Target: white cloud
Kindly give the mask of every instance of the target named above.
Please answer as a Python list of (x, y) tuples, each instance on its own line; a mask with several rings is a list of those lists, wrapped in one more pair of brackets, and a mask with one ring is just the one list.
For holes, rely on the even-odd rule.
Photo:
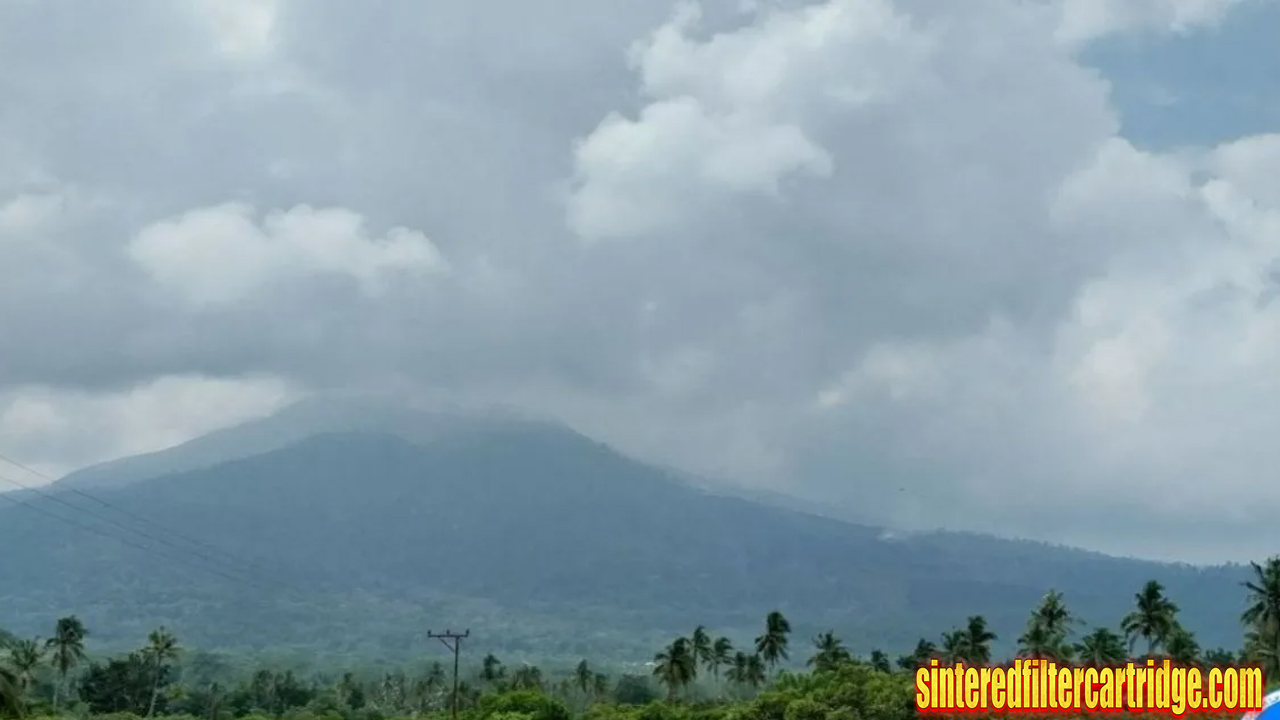
[[(6, 439), (4, 454), (42, 473), (44, 478), (6, 466), (0, 469), (1, 476), (28, 486), (42, 484), (50, 477), (57, 477), (81, 464), (164, 449), (231, 424), (265, 416), (303, 397), (299, 389), (283, 379), (268, 377), (216, 378), (187, 375), (161, 377), (135, 387), (103, 394), (45, 387), (15, 387), (0, 394), (0, 436)], [(0, 483), (0, 492), (17, 488), (11, 483)]]
[(196, 0), (195, 8), (200, 17), (206, 21), (215, 35), (217, 45), (222, 52), (235, 59), (258, 59), (270, 52), (274, 41), (273, 35), (278, 11), (276, 0)]
[(835, 170), (832, 158), (801, 126), (807, 116), (826, 107), (860, 107), (886, 101), (904, 91), (903, 84), (930, 49), (927, 40), (914, 32), (908, 19), (883, 0), (839, 0), (792, 11), (765, 12), (756, 24), (700, 42), (692, 38), (701, 16), (700, 5), (681, 4), (668, 23), (631, 49), (631, 61), (641, 74), (643, 94), (653, 99), (633, 121), (613, 113), (578, 145), (575, 156), (578, 183), (570, 205), (570, 225), (585, 239), (634, 236), (664, 230), (685, 217), (676, 209), (695, 204), (704, 215), (721, 194), (777, 197), (781, 182), (791, 176), (829, 177)]
[(316, 274), (346, 275), (356, 279), (366, 293), (377, 293), (387, 275), (397, 272), (438, 273), (447, 267), (437, 248), (422, 233), (403, 228), (393, 228), (382, 238), (372, 238), (366, 233), (363, 217), (342, 208), (315, 209), (305, 205), (267, 215), (260, 224), (255, 221), (252, 208), (244, 204), (233, 203), (190, 211), (176, 218), (152, 224), (142, 230), (129, 245), (130, 256), (158, 282), (196, 305), (218, 305), (236, 302), (275, 283)]
[[(913, 437), (912, 451), (890, 451), (898, 468), (918, 463), (922, 446), (930, 468), (950, 479), (951, 487), (938, 495), (932, 518), (946, 505), (973, 507), (973, 529), (996, 527), (1015, 534), (1052, 533), (1059, 539), (1086, 544), (1126, 530), (1103, 531), (1067, 508), (1090, 492), (1106, 500), (1108, 516), (1127, 516), (1130, 526), (1157, 527), (1199, 514), (1257, 529), (1267, 521), (1263, 508), (1280, 499), (1274, 485), (1257, 479), (1258, 468), (1280, 462), (1280, 449), (1266, 439), (1274, 426), (1268, 411), (1280, 394), (1274, 370), (1280, 363), (1280, 310), (1268, 299), (1274, 291), (1267, 272), (1280, 258), (1280, 209), (1256, 201), (1273, 194), (1277, 186), (1256, 184), (1259, 169), (1231, 144), (1215, 150), (1205, 159), (1142, 158), (1131, 150), (1112, 145), (1098, 153), (1098, 165), (1066, 180), (1063, 193), (1074, 207), (1068, 228), (1105, 229), (1142, 240), (1143, 255), (1117, 251), (1108, 269), (1081, 286), (1049, 345), (1038, 349), (1030, 327), (977, 334), (958, 342), (875, 346), (844, 385), (822, 396), (829, 410), (849, 400), (849, 388), (884, 389), (886, 401), (863, 404), (867, 413), (884, 413), (894, 437)], [(1232, 556), (1235, 542), (1201, 538), (1201, 546), (1162, 552), (1143, 542), (1127, 541), (1131, 551), (1209, 560)], [(907, 502), (884, 499), (899, 522), (906, 523), (925, 501), (916, 496)], [(1236, 160), (1230, 171), (1193, 182), (1196, 169), (1225, 156)], [(1013, 478), (1021, 478), (1027, 495), (1019, 496)], [(1267, 155), (1258, 152), (1252, 162), (1267, 163)], [(1252, 193), (1234, 183), (1254, 184)]]
[(1057, 32), (1058, 38), (1067, 43), (1078, 43), (1121, 32), (1151, 30), (1185, 33), (1198, 28), (1215, 25), (1225, 17), (1227, 13), (1248, 0), (1127, 0), (1121, 3), (1110, 0), (1057, 0), (1062, 17)]
[(22, 235), (27, 235), (54, 221), (58, 216), (63, 204), (63, 199), (59, 194), (53, 193), (39, 194), (23, 193), (0, 205), (0, 239)]

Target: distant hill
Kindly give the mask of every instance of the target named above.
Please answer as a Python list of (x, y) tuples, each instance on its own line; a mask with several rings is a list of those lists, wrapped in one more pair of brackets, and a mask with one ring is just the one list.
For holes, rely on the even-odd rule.
[[(108, 464), (64, 480), (108, 504), (52, 487), (61, 501), (85, 508), (81, 513), (44, 497), (0, 513), (0, 625), (22, 635), (46, 631), (59, 612), (84, 617), (97, 641), (117, 645), (141, 642), (147, 630), (163, 622), (190, 644), (207, 648), (293, 647), (321, 654), (405, 657), (423, 649), (426, 629), (472, 627), (475, 653), (494, 648), (515, 656), (645, 658), (669, 635), (703, 624), (747, 642), (768, 610), (779, 608), (793, 620), (801, 647), (817, 631), (833, 628), (862, 653), (876, 647), (905, 653), (920, 635), (934, 637), (976, 613), (988, 617), (1005, 647), (1020, 633), (1030, 608), (1048, 588), (1059, 588), (1086, 622), (1116, 625), (1144, 580), (1162, 580), (1204, 645), (1238, 645), (1243, 569), (1172, 566), (974, 535), (940, 534), (885, 540), (885, 531), (696, 488), (681, 478), (631, 459), (562, 426), (508, 418), (373, 414), (345, 421), (338, 414), (302, 429), (288, 416), (214, 434), (172, 451)], [(108, 540), (103, 534), (129, 538), (149, 552)], [(157, 525), (175, 529), (198, 544), (163, 534)]]

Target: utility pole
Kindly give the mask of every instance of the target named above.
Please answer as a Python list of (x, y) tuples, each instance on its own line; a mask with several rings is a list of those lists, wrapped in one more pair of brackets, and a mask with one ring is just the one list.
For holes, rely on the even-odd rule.
[(452, 651), (454, 656), (452, 701), (451, 703), (452, 719), (457, 720), (457, 715), (459, 702), (458, 689), (459, 654), (461, 641), (469, 636), (469, 628), (462, 633), (456, 633), (448, 629), (443, 633), (426, 632), (428, 637), (439, 639), (446, 647)]

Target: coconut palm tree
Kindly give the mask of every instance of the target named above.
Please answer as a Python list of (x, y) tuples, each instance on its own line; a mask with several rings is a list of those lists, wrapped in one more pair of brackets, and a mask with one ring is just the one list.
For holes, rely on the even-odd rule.
[(1087, 634), (1074, 647), (1079, 660), (1088, 666), (1096, 668), (1100, 668), (1114, 665), (1125, 660), (1128, 654), (1123, 637), (1109, 629), (1100, 627)]
[(1066, 607), (1061, 594), (1056, 591), (1050, 591), (1043, 599), (1041, 603), (1031, 614), (1024, 634), (1018, 638), (1019, 655), (1029, 658), (1049, 659), (1061, 662), (1070, 660), (1073, 649), (1068, 640), (1075, 619)]
[(13, 671), (5, 667), (0, 667), (0, 718), (18, 718), (23, 716), (25, 712), (25, 705), (23, 699), (23, 694), (19, 686), (18, 679)]
[(7, 664), (13, 672), (20, 691), (24, 692), (30, 688), (35, 678), (35, 673), (43, 661), (44, 648), (39, 638), (34, 639), (16, 639), (10, 642), (7, 653)]
[[(1248, 590), (1248, 604), (1241, 616), (1241, 621), (1254, 636), (1254, 653), (1263, 664), (1266, 671), (1266, 658), (1280, 657), (1280, 556), (1272, 556), (1262, 566), (1255, 562), (1250, 563), (1254, 578), (1241, 584)], [(1268, 647), (1261, 647), (1264, 642)]]
[[(346, 708), (357, 710), (363, 706), (363, 687), (352, 672), (344, 672), (336, 687), (336, 691), (339, 703)], [(429, 682), (425, 682), (428, 688), (430, 687)]]
[(655, 655), (653, 675), (667, 688), (669, 700), (674, 700), (677, 692), (687, 686), (696, 676), (696, 662), (690, 647), (689, 639), (681, 637), (676, 639), (662, 651)]
[(814, 638), (813, 643), (817, 652), (807, 660), (806, 665), (811, 667), (820, 672), (832, 669), (850, 660), (851, 656), (841, 641), (830, 629)]
[(752, 654), (747, 657), (744, 676), (746, 684), (753, 689), (758, 688), (765, 683), (767, 677), (765, 663), (759, 654)]
[(741, 687), (757, 688), (764, 683), (767, 677), (765, 663), (758, 654), (739, 651), (734, 655), (726, 677), (732, 682)]
[(740, 684), (745, 684), (747, 660), (747, 653), (740, 651), (736, 651), (729, 665), (726, 673), (726, 677), (731, 683)]
[(480, 674), (481, 679), (492, 686), (502, 680), (505, 675), (505, 669), (499, 659), (494, 654), (489, 653), (482, 659), (482, 666)]
[(873, 649), (870, 655), (869, 660), (871, 666), (879, 672), (888, 673), (892, 672), (892, 666), (888, 655), (883, 651), (879, 649)]
[(1053, 636), (1045, 625), (1036, 622), (1033, 617), (1026, 630), (1017, 640), (1018, 650), (1018, 656), (1024, 659), (1058, 659), (1058, 652), (1060, 648), (1059, 639)]
[(526, 663), (512, 673), (511, 677), (510, 686), (514, 689), (540, 689), (544, 687), (544, 682), (542, 672), (540, 668)]
[(1209, 667), (1227, 668), (1236, 664), (1238, 657), (1236, 653), (1230, 650), (1223, 648), (1213, 648), (1203, 652), (1202, 659), (1205, 665)]
[(964, 657), (966, 640), (963, 631), (959, 629), (954, 629), (943, 634), (940, 653), (945, 660), (952, 663), (957, 661), (967, 659)]
[(690, 651), (693, 656), (696, 665), (705, 666), (709, 669), (712, 661), (713, 651), (712, 639), (706, 630), (704, 626), (698, 625), (689, 637), (689, 645)]
[(1198, 664), (1200, 659), (1200, 647), (1192, 632), (1176, 624), (1171, 631), (1166, 642), (1166, 652), (1172, 662), (1184, 665), (1191, 665)]
[(148, 635), (148, 645), (142, 650), (142, 654), (150, 666), (152, 674), (152, 689), (148, 708), (147, 717), (153, 717), (159, 691), (162, 671), (167, 663), (178, 658), (180, 650), (176, 637), (162, 626)]
[(573, 675), (574, 682), (583, 695), (589, 695), (593, 685), (594, 673), (590, 668), (586, 659), (582, 659), (575, 668)]
[(928, 663), (930, 659), (944, 653), (941, 653), (935, 644), (923, 638), (919, 638), (916, 647), (911, 654), (899, 657), (896, 663), (901, 669), (908, 670), (913, 670), (923, 665)]
[(775, 610), (769, 613), (766, 618), (765, 632), (755, 639), (756, 652), (771, 670), (779, 661), (788, 659), (788, 636), (791, 631), (790, 623), (780, 611)]
[(54, 633), (46, 642), (46, 648), (51, 650), (52, 663), (58, 674), (58, 682), (54, 687), (53, 710), (57, 713), (62, 692), (66, 688), (69, 671), (84, 658), (84, 641), (88, 634), (83, 624), (75, 615), (60, 618), (56, 621)]
[(969, 616), (965, 627), (943, 634), (943, 652), (950, 661), (961, 660), (974, 665), (989, 663), (991, 654), (990, 645), (998, 636), (990, 630), (984, 617), (980, 615)]
[(1076, 623), (1076, 619), (1065, 605), (1062, 593), (1052, 590), (1045, 595), (1040, 604), (1033, 612), (1033, 617), (1035, 621), (1044, 626), (1048, 632), (1055, 636), (1061, 636), (1065, 638), (1070, 633), (1072, 626)]
[(1277, 649), (1280, 645), (1280, 632), (1273, 628), (1269, 628), (1261, 630), (1248, 630), (1245, 635), (1245, 641), (1242, 655), (1244, 659), (1258, 664), (1262, 667), (1265, 677), (1275, 677), (1280, 675), (1280, 653)]
[(1144, 638), (1148, 645), (1148, 656), (1153, 655), (1157, 647), (1163, 647), (1175, 628), (1178, 607), (1164, 595), (1164, 588), (1159, 582), (1152, 580), (1146, 583), (1141, 591), (1135, 594), (1135, 608), (1122, 619), (1121, 626), (1131, 649), (1138, 638)]
[(733, 656), (734, 650), (731, 641), (726, 637), (717, 637), (712, 646), (711, 656), (708, 662), (708, 667), (717, 682), (720, 678), (720, 668), (731, 664), (733, 660)]

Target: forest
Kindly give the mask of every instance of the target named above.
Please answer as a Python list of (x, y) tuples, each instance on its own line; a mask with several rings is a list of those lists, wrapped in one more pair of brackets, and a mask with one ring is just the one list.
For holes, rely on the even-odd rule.
[[(935, 640), (923, 638), (908, 652), (894, 658), (879, 648), (858, 656), (833, 632), (823, 632), (803, 644), (792, 637), (791, 622), (777, 610), (768, 613), (754, 642), (741, 648), (701, 626), (665, 644), (641, 670), (612, 670), (583, 659), (575, 667), (547, 668), (525, 663), (510, 668), (490, 653), (476, 663), (469, 659), (455, 677), (451, 662), (435, 662), (373, 676), (357, 667), (341, 673), (300, 676), (294, 669), (263, 667), (235, 670), (209, 656), (183, 647), (173, 632), (157, 627), (136, 651), (100, 658), (89, 651), (93, 631), (75, 616), (57, 618), (48, 637), (22, 638), (0, 631), (0, 718), (70, 717), (155, 718), (383, 720), (393, 718), (463, 717), (469, 720), (860, 720), (903, 720), (915, 716), (913, 670), (930, 659), (979, 665), (994, 662), (991, 647), (997, 636), (983, 615), (973, 615)], [(1242, 642), (1238, 649), (1200, 647), (1193, 632), (1181, 625), (1178, 605), (1158, 581), (1149, 581), (1134, 594), (1131, 609), (1114, 627), (1082, 627), (1062, 593), (1050, 590), (1032, 610), (1016, 643), (1018, 656), (1101, 667), (1133, 658), (1157, 657), (1206, 667), (1248, 663), (1261, 665), (1268, 679), (1280, 678), (1280, 558), (1251, 564), (1252, 578), (1243, 583)]]

